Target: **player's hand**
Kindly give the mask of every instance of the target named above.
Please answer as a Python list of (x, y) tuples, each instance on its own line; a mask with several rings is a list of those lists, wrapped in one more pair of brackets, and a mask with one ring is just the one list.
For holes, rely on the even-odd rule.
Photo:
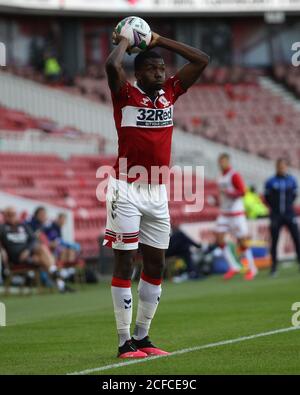
[(117, 33), (117, 32), (115, 29), (112, 34), (112, 39), (113, 45), (118, 45), (122, 40), (126, 40), (128, 45), (126, 46), (129, 47), (129, 40), (126, 38)]
[(158, 45), (158, 41), (160, 37), (160, 35), (154, 32), (152, 32), (152, 38), (150, 44), (148, 45), (148, 49), (154, 48), (154, 47)]
[(113, 45), (117, 45), (123, 40), (125, 40), (127, 43), (127, 48), (126, 52), (130, 55), (131, 55), (130, 46), (129, 40), (125, 37), (122, 36), (115, 31), (117, 30), (114, 30), (113, 34), (112, 32), (112, 39)]

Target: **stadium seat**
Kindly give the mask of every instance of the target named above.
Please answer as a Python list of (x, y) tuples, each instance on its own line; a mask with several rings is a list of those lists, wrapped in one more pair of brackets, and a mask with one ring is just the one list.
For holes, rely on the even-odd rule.
[(295, 168), (300, 166), (297, 142), (299, 139), (299, 114), (292, 105), (285, 102), (283, 97), (268, 90), (262, 86), (256, 81), (252, 82), (220, 85), (213, 83), (196, 85), (190, 89), (188, 98), (183, 99), (179, 98), (175, 114), (175, 121), (177, 125), (187, 132), (200, 135), (204, 137), (223, 144), (274, 160), (279, 156), (285, 156)]
[[(22, 280), (25, 281), (27, 277), (30, 272), (34, 274), (33, 279), (37, 288), (37, 293), (41, 293), (40, 269), (32, 264), (15, 264), (11, 262), (9, 264), (9, 269), (6, 273), (4, 284), (4, 294), (9, 296), (10, 292), (10, 287), (12, 282), (13, 276), (17, 275), (25, 278)], [(22, 282), (19, 289), (20, 294), (24, 294), (24, 283)], [(33, 293), (33, 282), (30, 280), (29, 285), (30, 293)]]
[[(98, 240), (105, 233), (106, 215), (105, 200), (99, 201), (96, 196), (96, 188), (99, 182), (96, 178), (96, 171), (100, 165), (114, 165), (116, 156), (72, 155), (67, 161), (55, 155), (16, 154), (0, 153), (0, 187), (6, 192), (25, 197), (42, 201), (72, 210), (74, 214), (75, 234), (75, 240), (81, 244), (83, 257), (98, 255), (100, 246)], [(217, 190), (215, 182), (210, 180), (204, 180), (205, 190), (205, 203), (203, 212), (189, 214), (186, 210), (187, 201), (174, 201), (174, 192), (171, 193), (170, 202), (170, 212), (173, 224), (177, 226), (181, 223), (215, 219), (217, 212), (216, 204), (217, 200)], [(196, 180), (194, 175), (188, 181), (192, 187)], [(182, 192), (182, 187), (177, 191)]]

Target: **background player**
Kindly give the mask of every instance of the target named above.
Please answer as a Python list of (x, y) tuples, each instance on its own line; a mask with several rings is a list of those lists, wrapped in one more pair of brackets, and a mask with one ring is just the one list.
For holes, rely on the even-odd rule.
[(244, 277), (247, 280), (252, 280), (257, 273), (257, 269), (255, 265), (251, 249), (247, 247), (248, 235), (248, 228), (245, 213), (243, 199), (246, 190), (242, 176), (231, 167), (230, 156), (226, 153), (219, 155), (218, 162), (221, 172), (221, 174), (217, 180), (220, 194), (220, 214), (217, 219), (217, 243), (223, 250), (223, 252), (229, 266), (228, 272), (224, 275), (224, 279), (229, 279), (241, 271), (241, 266), (236, 259), (229, 246), (225, 241), (226, 232), (232, 233), (237, 239), (240, 250), (247, 260), (248, 264), (248, 270)]
[[(149, 327), (156, 311), (161, 293), (161, 282), (166, 250), (169, 244), (170, 222), (166, 189), (161, 180), (148, 178), (145, 185), (128, 176), (128, 172), (135, 166), (143, 166), (149, 175), (153, 166), (169, 166), (173, 123), (173, 105), (179, 96), (195, 83), (209, 61), (208, 55), (199, 50), (153, 33), (149, 48), (160, 47), (174, 52), (184, 57), (189, 62), (173, 76), (167, 80), (164, 60), (154, 51), (141, 52), (135, 59), (135, 71), (136, 83), (132, 86), (127, 80), (122, 65), (123, 58), (130, 45), (127, 39), (114, 33), (113, 38), (116, 47), (109, 56), (106, 63), (106, 69), (113, 102), (115, 123), (118, 132), (119, 144), (118, 158), (127, 158), (127, 168), (119, 170), (118, 159), (115, 167), (116, 178), (110, 178), (107, 194), (107, 226), (104, 244), (114, 248), (115, 262), (111, 289), (119, 341), (119, 349), (118, 356), (122, 358), (142, 357), (167, 353), (153, 346), (148, 336)], [(135, 330), (132, 340), (130, 334), (130, 328), (132, 317), (132, 305), (131, 282), (133, 253), (138, 247), (138, 242), (143, 256), (143, 270), (138, 288), (139, 297)]]

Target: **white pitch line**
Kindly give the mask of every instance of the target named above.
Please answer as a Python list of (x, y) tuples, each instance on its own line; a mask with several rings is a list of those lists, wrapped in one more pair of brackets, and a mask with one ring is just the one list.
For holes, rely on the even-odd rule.
[(167, 358), (173, 356), (192, 352), (201, 350), (240, 342), (253, 339), (272, 335), (287, 332), (294, 330), (300, 329), (300, 327), (292, 327), (284, 328), (275, 330), (242, 337), (222, 341), (183, 349), (172, 352), (168, 355), (164, 356), (156, 356), (145, 358), (140, 359), (136, 359), (124, 362), (116, 363), (99, 367), (88, 369), (81, 371), (70, 373), (67, 375), (82, 375), (118, 368), (135, 364), (145, 363), (146, 362), (161, 358)]

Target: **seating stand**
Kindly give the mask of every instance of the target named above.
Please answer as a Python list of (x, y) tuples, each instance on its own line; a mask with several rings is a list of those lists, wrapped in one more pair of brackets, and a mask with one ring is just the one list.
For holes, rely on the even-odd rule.
[[(27, 273), (33, 270), (34, 274), (34, 281), (37, 287), (37, 292), (39, 295), (42, 291), (42, 288), (40, 278), (40, 271), (38, 267), (31, 264), (17, 264), (10, 263), (9, 266), (9, 272), (6, 277), (4, 283), (4, 294), (9, 296), (10, 292), (10, 288), (13, 276), (18, 275), (26, 277)], [(20, 284), (20, 290), (19, 294), (21, 295), (25, 295), (25, 288), (24, 284)], [(29, 288), (30, 290), (29, 295), (33, 295), (33, 287), (31, 282)]]

